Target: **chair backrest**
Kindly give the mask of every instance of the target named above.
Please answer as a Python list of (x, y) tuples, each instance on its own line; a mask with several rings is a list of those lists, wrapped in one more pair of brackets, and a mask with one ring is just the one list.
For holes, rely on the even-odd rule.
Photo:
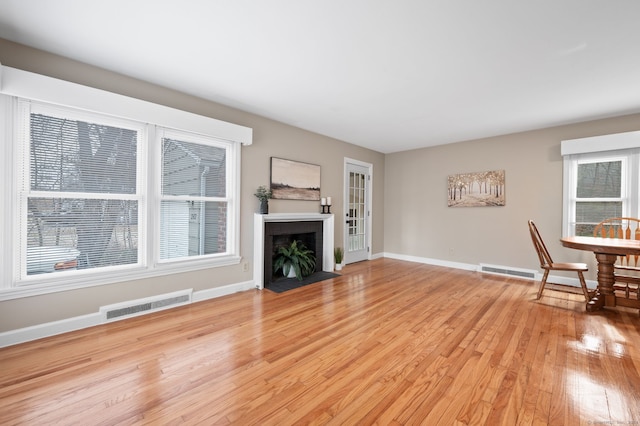
[(630, 239), (640, 239), (640, 219), (636, 218), (620, 217), (616, 217), (614, 218), (608, 218), (598, 223), (594, 229), (593, 236), (596, 237)]
[[(622, 217), (616, 217), (612, 218), (607, 218), (596, 225), (593, 232), (594, 237), (630, 239), (640, 240), (640, 219), (636, 218)], [(628, 267), (640, 268), (640, 256), (634, 256), (628, 255), (626, 256), (619, 256), (616, 264)]]
[(540, 266), (543, 268), (550, 267), (553, 261), (545, 245), (535, 224), (532, 220), (529, 220), (528, 223), (531, 236), (532, 240), (540, 261)]

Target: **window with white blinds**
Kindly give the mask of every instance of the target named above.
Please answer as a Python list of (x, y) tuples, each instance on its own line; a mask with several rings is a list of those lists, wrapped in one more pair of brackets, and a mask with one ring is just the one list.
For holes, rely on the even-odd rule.
[(603, 219), (617, 217), (638, 217), (640, 213), (640, 148), (640, 134), (636, 132), (618, 134), (571, 140), (562, 142), (563, 166), (563, 236), (592, 236), (595, 226)]
[(25, 102), (20, 102), (22, 141), (19, 226), (20, 231), (20, 273), (21, 277), (54, 272), (114, 267), (140, 264), (139, 239), (145, 237), (145, 230), (139, 227), (140, 215), (145, 209), (141, 204), (142, 194), (139, 159), (143, 157), (143, 140), (146, 134), (144, 126), (113, 119)]
[(15, 132), (14, 165), (8, 164), (17, 187), (14, 192), (5, 189), (4, 195), (15, 193), (15, 202), (9, 202), (14, 208), (11, 233), (13, 238), (4, 248), (3, 259), (11, 253), (13, 269), (9, 287), (22, 288), (34, 287), (47, 288), (92, 285), (98, 282), (155, 275), (172, 271), (183, 271), (237, 263), (239, 259), (237, 233), (239, 182), (239, 143), (213, 137), (112, 116), (15, 98), (12, 112)]
[(50, 292), (133, 280), (239, 263), (240, 173), (241, 146), (253, 143), (251, 128), (73, 83), (0, 65), (0, 177), (0, 240), (0, 301)]
[(228, 245), (227, 225), (228, 211), (230, 202), (228, 184), (227, 156), (230, 145), (222, 141), (164, 131), (161, 136), (162, 158), (162, 182), (160, 232), (160, 260), (226, 253)]

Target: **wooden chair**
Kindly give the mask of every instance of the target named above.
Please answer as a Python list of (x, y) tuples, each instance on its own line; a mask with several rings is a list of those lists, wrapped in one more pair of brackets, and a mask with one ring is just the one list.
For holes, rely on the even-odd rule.
[[(640, 285), (640, 256), (634, 255), (627, 255), (625, 256), (619, 256), (614, 266), (615, 281), (614, 284), (614, 291), (619, 292), (624, 292), (624, 296), (628, 299), (632, 297), (636, 299), (640, 299), (639, 289)], [(629, 239), (640, 240), (640, 219), (636, 218), (622, 217), (606, 218), (595, 226), (593, 233), (594, 237)]]
[(591, 295), (586, 285), (583, 273), (589, 270), (585, 263), (557, 263), (553, 261), (545, 245), (535, 224), (531, 219), (528, 223), (532, 240), (540, 261), (540, 266), (544, 271), (544, 272), (537, 295), (537, 299), (541, 298), (548, 276), (551, 270), (562, 271), (573, 271), (577, 272), (584, 296), (587, 302), (591, 299)]

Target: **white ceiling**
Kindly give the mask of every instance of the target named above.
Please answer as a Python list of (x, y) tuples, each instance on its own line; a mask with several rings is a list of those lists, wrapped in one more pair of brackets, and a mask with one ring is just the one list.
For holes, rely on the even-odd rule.
[(387, 153), (631, 113), (640, 112), (640, 0), (275, 0), (90, 0), (0, 0), (0, 37), (224, 104), (318, 133)]

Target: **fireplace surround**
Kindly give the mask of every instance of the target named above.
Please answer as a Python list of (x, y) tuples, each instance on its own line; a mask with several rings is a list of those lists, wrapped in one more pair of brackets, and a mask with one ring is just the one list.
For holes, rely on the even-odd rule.
[[(263, 289), (273, 273), (271, 263), (266, 261), (264, 257), (271, 257), (270, 251), (273, 247), (274, 235), (282, 235), (291, 230), (294, 235), (300, 235), (317, 232), (319, 225), (321, 229), (321, 238), (316, 238), (314, 242), (315, 247), (308, 247), (315, 251), (318, 259), (316, 269), (332, 272), (334, 268), (333, 250), (334, 246), (334, 216), (330, 214), (310, 213), (277, 213), (273, 214), (254, 214), (254, 268), (253, 272), (256, 288)], [(264, 252), (266, 247), (269, 253)]]

